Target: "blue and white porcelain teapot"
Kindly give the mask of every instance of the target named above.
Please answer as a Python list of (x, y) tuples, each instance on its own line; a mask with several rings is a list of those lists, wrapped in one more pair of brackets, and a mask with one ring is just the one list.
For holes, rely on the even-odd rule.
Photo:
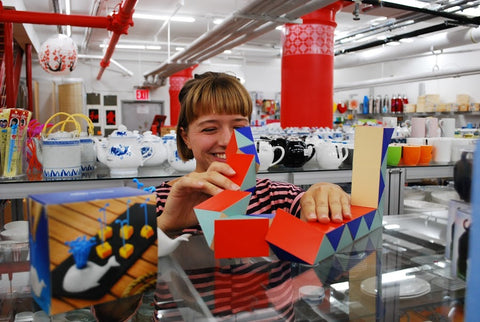
[(108, 138), (97, 142), (96, 147), (98, 160), (110, 168), (110, 176), (115, 177), (121, 177), (138, 176), (138, 167), (142, 166), (146, 160), (150, 159), (155, 154), (142, 154), (141, 147), (142, 149), (141, 135), (136, 131), (128, 131), (125, 125), (120, 125), (117, 130), (111, 133)]

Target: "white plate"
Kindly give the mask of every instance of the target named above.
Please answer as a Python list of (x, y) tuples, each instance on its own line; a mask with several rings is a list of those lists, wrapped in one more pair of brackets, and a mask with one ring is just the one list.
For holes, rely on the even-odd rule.
[[(398, 297), (401, 299), (407, 299), (414, 298), (428, 294), (430, 292), (431, 288), (429, 283), (421, 278), (413, 277), (414, 278), (409, 278), (395, 282), (386, 283), (382, 284), (383, 291), (390, 287), (397, 287), (398, 293)], [(361, 289), (364, 294), (371, 296), (377, 296), (377, 276), (373, 276), (361, 282)]]
[(445, 205), (421, 200), (408, 199), (404, 199), (404, 206), (405, 208), (431, 211), (446, 210), (449, 208)]
[(449, 205), (450, 200), (461, 200), (457, 192), (453, 190), (449, 191), (436, 191), (431, 193), (431, 198), (433, 202), (439, 203), (445, 205)]

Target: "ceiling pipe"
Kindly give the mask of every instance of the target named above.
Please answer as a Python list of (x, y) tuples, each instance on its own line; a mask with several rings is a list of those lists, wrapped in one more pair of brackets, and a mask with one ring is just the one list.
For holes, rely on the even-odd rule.
[[(147, 81), (157, 75), (164, 78), (216, 55), (227, 49), (230, 49), (274, 29), (276, 26), (284, 24), (287, 21), (293, 21), (306, 14), (326, 6), (337, 0), (308, 0), (300, 1), (290, 0), (291, 1), (278, 0), (270, 1), (258, 0), (252, 2), (245, 7), (226, 19), (220, 24), (213, 29), (199, 37), (186, 49), (176, 54), (168, 61), (162, 64), (158, 68), (143, 74)], [(238, 31), (234, 40), (229, 35)], [(258, 15), (261, 24), (253, 18)], [(276, 15), (281, 19), (274, 19)], [(270, 21), (265, 21), (265, 18), (270, 19)]]
[(370, 4), (376, 6), (381, 6), (386, 7), (408, 11), (417, 12), (428, 14), (433, 15), (431, 16), (441, 17), (453, 20), (463, 24), (479, 25), (480, 21), (480, 17), (469, 18), (465, 16), (453, 13), (442, 11), (433, 10), (422, 8), (405, 5), (395, 3), (382, 0), (383, 1), (375, 0), (362, 0), (362, 3), (366, 4)]
[(337, 92), (341, 91), (354, 90), (364, 88), (368, 88), (376, 86), (382, 86), (415, 82), (438, 79), (442, 79), (447, 77), (451, 77), (453, 78), (457, 77), (475, 75), (480, 74), (480, 65), (479, 67), (461, 68), (457, 68), (454, 70), (447, 70), (423, 73), (418, 74), (402, 76), (398, 77), (387, 77), (356, 82), (349, 82), (346, 84), (339, 84), (334, 86), (334, 91)]
[(110, 41), (103, 58), (100, 63), (101, 68), (97, 76), (97, 80), (100, 80), (102, 76), (104, 71), (109, 65), (110, 60), (113, 53), (116, 45), (119, 39), (122, 34), (128, 34), (128, 30), (129, 26), (133, 26), (133, 22), (132, 17), (137, 0), (125, 0), (120, 6), (118, 14), (112, 14), (113, 22), (108, 30), (113, 31)]
[(0, 22), (24, 23), (50, 25), (68, 25), (80, 27), (109, 28), (111, 24), (111, 16), (103, 17), (94, 17), (78, 15), (68, 15), (56, 13), (34, 12), (29, 11), (5, 10), (0, 0)]
[(439, 24), (405, 33), (392, 36), (386, 38), (381, 40), (374, 41), (356, 46), (336, 51), (336, 56), (348, 53), (354, 52), (371, 48), (394, 42), (400, 41), (401, 39), (412, 38), (422, 35), (426, 34), (440, 31), (452, 28), (458, 26), (445, 23)]
[(378, 47), (373, 49), (335, 57), (334, 68), (338, 69), (355, 67), (368, 64), (392, 61), (401, 57), (406, 57), (433, 51), (479, 43), (480, 41), (480, 27), (475, 28), (466, 28), (459, 30), (433, 35), (430, 37), (416, 39), (414, 43), (391, 47)]
[[(60, 9), (59, 0), (52, 0), (53, 12), (56, 13), (60, 13)], [(61, 25), (57, 25), (57, 33), (60, 34), (63, 32), (62, 27)]]
[[(86, 52), (90, 41), (92, 30), (93, 29), (89, 27), (85, 29), (84, 38), (81, 47), (82, 52)], [(92, 4), (90, 11), (90, 16), (97, 16), (100, 8), (100, 0), (95, 0)]]

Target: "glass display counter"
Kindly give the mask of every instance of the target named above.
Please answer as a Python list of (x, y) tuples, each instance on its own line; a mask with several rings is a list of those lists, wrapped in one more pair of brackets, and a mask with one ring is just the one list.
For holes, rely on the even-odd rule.
[[(63, 321), (74, 321), (67, 316), (83, 315), (82, 321), (95, 321), (94, 317), (120, 315), (124, 318), (133, 315), (130, 321), (243, 321), (264, 320), (323, 321), (422, 321), (463, 320), (463, 305), (465, 294), (465, 281), (450, 276), (448, 262), (444, 260), (445, 224), (433, 221), (429, 217), (400, 215), (384, 217), (384, 227), (376, 230), (334, 255), (313, 266), (277, 260), (274, 255), (259, 258), (215, 259), (213, 252), (206, 244), (202, 232), (194, 232), (189, 242), (184, 243), (171, 254), (158, 259), (158, 279), (155, 287), (138, 296), (75, 311), (62, 315)], [(0, 320), (11, 321), (20, 314), (41, 316), (37, 305), (30, 299), (28, 287), (18, 287), (12, 292), (2, 287)], [(18, 284), (19, 278), (28, 286), (28, 274), (12, 271), (14, 281)], [(1, 283), (9, 283), (3, 269)]]
[[(118, 177), (114, 178), (109, 176), (108, 171), (105, 173), (99, 172), (93, 175), (76, 180), (54, 181), (49, 181), (34, 179), (23, 178), (19, 179), (0, 179), (0, 199), (16, 199), (25, 198), (30, 194), (76, 190), (125, 186), (134, 186), (133, 177)], [(327, 170), (323, 169), (310, 169), (277, 167), (275, 168), (270, 168), (269, 171), (261, 171), (256, 176), (260, 178), (269, 178), (276, 181), (288, 182), (300, 185), (310, 185), (317, 182), (350, 183), (352, 175), (351, 168), (343, 167), (336, 169)], [(398, 185), (406, 180), (422, 178), (453, 178), (453, 164), (435, 165), (408, 167), (387, 167), (388, 178), (396, 178), (391, 185)], [(169, 175), (142, 175), (140, 171), (140, 175), (135, 177), (146, 186), (157, 185), (161, 182), (170, 180), (184, 174), (182, 173), (173, 173)]]

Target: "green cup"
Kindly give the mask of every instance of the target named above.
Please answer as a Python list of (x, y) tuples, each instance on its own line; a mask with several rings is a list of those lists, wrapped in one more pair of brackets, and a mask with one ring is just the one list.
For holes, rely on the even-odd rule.
[(387, 165), (390, 166), (397, 166), (399, 163), (402, 156), (402, 146), (398, 145), (390, 145), (388, 146), (387, 155)]

